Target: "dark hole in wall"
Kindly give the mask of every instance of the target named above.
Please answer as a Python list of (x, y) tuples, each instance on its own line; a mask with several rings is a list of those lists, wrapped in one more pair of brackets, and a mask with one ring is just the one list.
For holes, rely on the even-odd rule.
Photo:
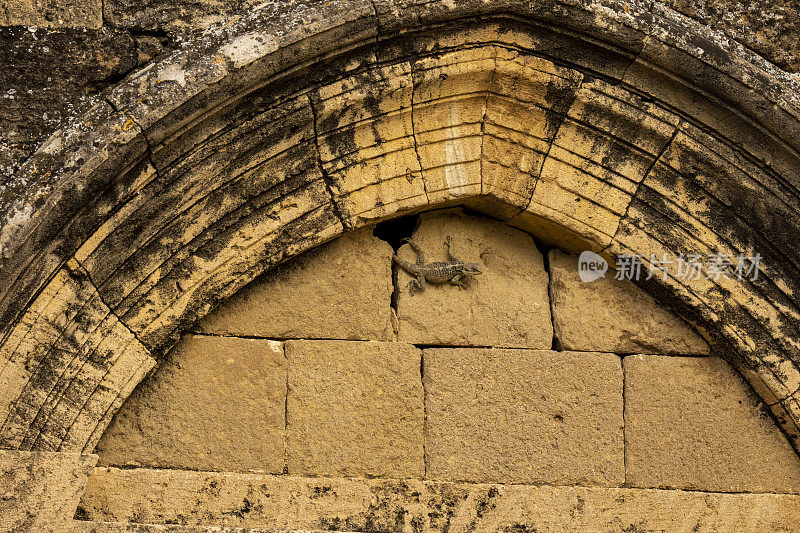
[[(404, 244), (404, 239), (410, 238), (419, 224), (419, 215), (412, 215), (390, 220), (377, 224), (373, 231), (374, 236), (388, 243), (396, 253), (400, 247)], [(396, 265), (392, 263), (392, 282), (394, 289), (390, 297), (390, 306), (396, 313), (398, 306), (398, 301), (400, 289), (398, 285), (398, 270)]]
[(403, 245), (403, 239), (410, 238), (417, 227), (419, 223), (419, 215), (411, 215), (378, 223), (372, 232), (374, 236), (388, 243), (392, 247), (395, 252)]

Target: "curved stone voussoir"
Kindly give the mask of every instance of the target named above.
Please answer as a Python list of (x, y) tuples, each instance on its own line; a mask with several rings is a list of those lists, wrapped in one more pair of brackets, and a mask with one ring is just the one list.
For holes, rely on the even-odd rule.
[(110, 416), (155, 363), (149, 352), (103, 302), (85, 270), (73, 259), (48, 285), (40, 298), (27, 311), (0, 348), (0, 383), (3, 394), (0, 398), (0, 447), (7, 448), (57, 451), (62, 448), (82, 450), (88, 441), (95, 441), (110, 420)]

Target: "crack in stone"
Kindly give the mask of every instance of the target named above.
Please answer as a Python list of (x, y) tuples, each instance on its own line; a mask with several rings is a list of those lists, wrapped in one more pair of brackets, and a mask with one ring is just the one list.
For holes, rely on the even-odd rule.
[(587, 76), (583, 75), (572, 96), (572, 100), (561, 117), (559, 122), (553, 132), (552, 138), (548, 144), (547, 150), (543, 158), (538, 172), (535, 178), (532, 190), (526, 206), (519, 211), (517, 215), (527, 211), (532, 203), (534, 195), (542, 174), (545, 164), (549, 158), (549, 155), (562, 126), (566, 120), (569, 113), (573, 106), (578, 94), (582, 88)]
[(417, 128), (415, 118), (415, 102), (417, 87), (414, 74), (414, 64), (412, 59), (409, 63), (411, 82), (411, 120), (412, 136), (414, 143), (414, 149), (420, 170), (420, 174), (427, 203), (430, 204), (430, 198), (428, 192), (427, 185), (423, 170), (423, 167), (419, 151), (419, 147), (417, 135)]
[(427, 451), (427, 437), (426, 439), (428, 424), (428, 410), (427, 391), (424, 376), (424, 350), (420, 348), (420, 381), (423, 391), (423, 427), (422, 442), (424, 478), (427, 479), (429, 476), (429, 459)]
[(145, 131), (145, 130), (135, 117), (124, 109), (119, 109), (110, 99), (105, 98), (106, 103), (117, 113), (122, 115), (131, 120), (138, 129), (145, 143), (146, 151), (146, 157), (149, 163), (153, 168), (157, 179), (163, 179), (163, 175), (161, 170), (156, 163), (153, 154), (153, 147)]
[(634, 65), (641, 57), (645, 49), (651, 40), (651, 35), (646, 35), (643, 41), (642, 46), (626, 67), (623, 73), (619, 78), (617, 85), (623, 85), (624, 81), (630, 70)]
[(115, 311), (105, 300), (97, 285), (93, 280), (88, 270), (84, 267), (82, 263), (73, 257), (74, 262), (80, 267), (80, 275), (85, 277), (85, 280), (89, 283), (102, 304), (108, 309), (110, 314), (117, 318), (117, 320), (136, 340), (147, 352), (152, 358), (152, 353), (145, 343), (142, 340), (135, 331), (131, 329)]
[(624, 356), (619, 356), (622, 382), (621, 393), (622, 391), (622, 424), (623, 452), (623, 486), (626, 487), (630, 486), (628, 482), (628, 470), (629, 472), (627, 451), (628, 447), (627, 440), (626, 410), (627, 406), (625, 385), (626, 385), (624, 362)]
[(282, 343), (282, 348), (284, 360), (284, 364), (286, 365), (286, 378), (285, 382), (286, 388), (286, 392), (284, 400), (284, 436), (283, 440), (284, 448), (284, 456), (283, 475), (289, 475), (289, 467), (288, 463), (289, 459), (289, 445), (288, 441), (289, 431), (289, 392), (290, 388), (289, 373), (289, 363), (286, 354), (286, 347), (285, 343)]
[(553, 289), (551, 268), (549, 252), (555, 248), (548, 248), (534, 238), (532, 237), (537, 248), (542, 255), (543, 263), (543, 268), (547, 276), (548, 298), (551, 322), (551, 326), (553, 331), (551, 347), (551, 351), (560, 351), (560, 343), (556, 331), (556, 325), (555, 310), (553, 294)]
[(321, 156), (321, 149), (317, 124), (318, 122), (318, 116), (317, 111), (310, 93), (307, 96), (309, 106), (312, 116), (312, 123), (314, 139), (314, 144), (316, 151), (316, 159), (317, 165), (322, 177), (323, 182), (331, 200), (331, 204), (334, 214), (337, 218), (345, 231), (351, 230), (352, 226), (345, 218), (341, 207), (337, 202), (333, 187), (333, 179), (325, 168)]
[(630, 208), (633, 203), (638, 197), (647, 178), (653, 169), (660, 160), (663, 155), (672, 144), (680, 131), (683, 122), (679, 122), (675, 127), (675, 129), (670, 138), (664, 145), (645, 171), (640, 181), (638, 182), (633, 194), (632, 194), (623, 214), (620, 218), (616, 229), (608, 244), (596, 253), (601, 254), (610, 248), (616, 240), (623, 223), (628, 217)]
[[(57, 407), (64, 397), (64, 395), (80, 373), (80, 371), (73, 376), (54, 400), (49, 402), (51, 391), (39, 406), (36, 413), (31, 419), (20, 441), (20, 446), (25, 446), (31, 450), (38, 449), (42, 436), (46, 434), (44, 430), (53, 417)], [(134, 331), (121, 319), (107, 303), (93, 281), (89, 272), (74, 256), (61, 267), (68, 271), (71, 277), (79, 279), (81, 283), (88, 283), (96, 296), (106, 308), (109, 315), (114, 317), (119, 324), (129, 332), (148, 356), (155, 360), (151, 352)], [(66, 342), (73, 350), (72, 359), (63, 372), (57, 378), (58, 383), (66, 376), (66, 369), (77, 359), (84, 359), (81, 366), (91, 359), (92, 354), (96, 353), (96, 349), (85, 350), (88, 341), (78, 345), (68, 332), (67, 326), (56, 328), (60, 334), (57, 339), (50, 344), (50, 348), (60, 341)], [(78, 318), (88, 307), (93, 296), (89, 296), (76, 313), (75, 317), (71, 322), (76, 322)], [(47, 405), (52, 405), (49, 412), (39, 423), (35, 422)], [(40, 372), (41, 364), (31, 375), (31, 380)], [(10, 414), (4, 422), (0, 431), (4, 430), (9, 421)], [(52, 451), (58, 451), (66, 438), (66, 434), (62, 439), (57, 449)], [(99, 322), (90, 332), (96, 332), (100, 326)], [(52, 321), (51, 326), (57, 326)], [(105, 372), (110, 372), (110, 366)], [(53, 352), (49, 350), (47, 355)], [(74, 265), (69, 264), (74, 261)]]
[(375, 37), (376, 44), (378, 43), (380, 38), (384, 33), (381, 26), (379, 12), (375, 0), (370, 0), (371, 7), (372, 7), (375, 19), (376, 39)]
[(783, 407), (785, 402), (789, 400), (794, 400), (796, 395), (800, 394), (800, 387), (794, 391), (783, 398), (775, 402), (766, 404), (767, 407), (771, 408), (779, 405)]

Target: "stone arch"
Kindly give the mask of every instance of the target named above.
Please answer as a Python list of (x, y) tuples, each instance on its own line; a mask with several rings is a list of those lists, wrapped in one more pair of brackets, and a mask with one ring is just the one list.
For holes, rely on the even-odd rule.
[(714, 347), (740, 370), (770, 407), (796, 448), (800, 418), (800, 336), (798, 332), (798, 229), (788, 222), (797, 214), (800, 129), (797, 88), (785, 73), (723, 38), (658, 6), (649, 11), (632, 4), (612, 1), (588, 5), (462, 2), (353, 1), (290, 8), (267, 6), (242, 19), (208, 33), (100, 95), (90, 107), (40, 148), (0, 195), (5, 213), (0, 234), (0, 314), (3, 323), (0, 378), (0, 445), (7, 448), (90, 452), (118, 407), (184, 329), (266, 269), (346, 231), (405, 213), (458, 204), (482, 211), (569, 249), (591, 248), (606, 255), (684, 253), (762, 254), (761, 275), (757, 280), (654, 278), (642, 286), (698, 326)]

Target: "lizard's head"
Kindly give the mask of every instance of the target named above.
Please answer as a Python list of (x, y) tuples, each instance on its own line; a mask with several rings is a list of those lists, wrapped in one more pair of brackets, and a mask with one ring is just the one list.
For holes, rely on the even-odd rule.
[(471, 262), (465, 262), (463, 266), (463, 273), (469, 275), (479, 275), (483, 273), (481, 266), (477, 263)]

